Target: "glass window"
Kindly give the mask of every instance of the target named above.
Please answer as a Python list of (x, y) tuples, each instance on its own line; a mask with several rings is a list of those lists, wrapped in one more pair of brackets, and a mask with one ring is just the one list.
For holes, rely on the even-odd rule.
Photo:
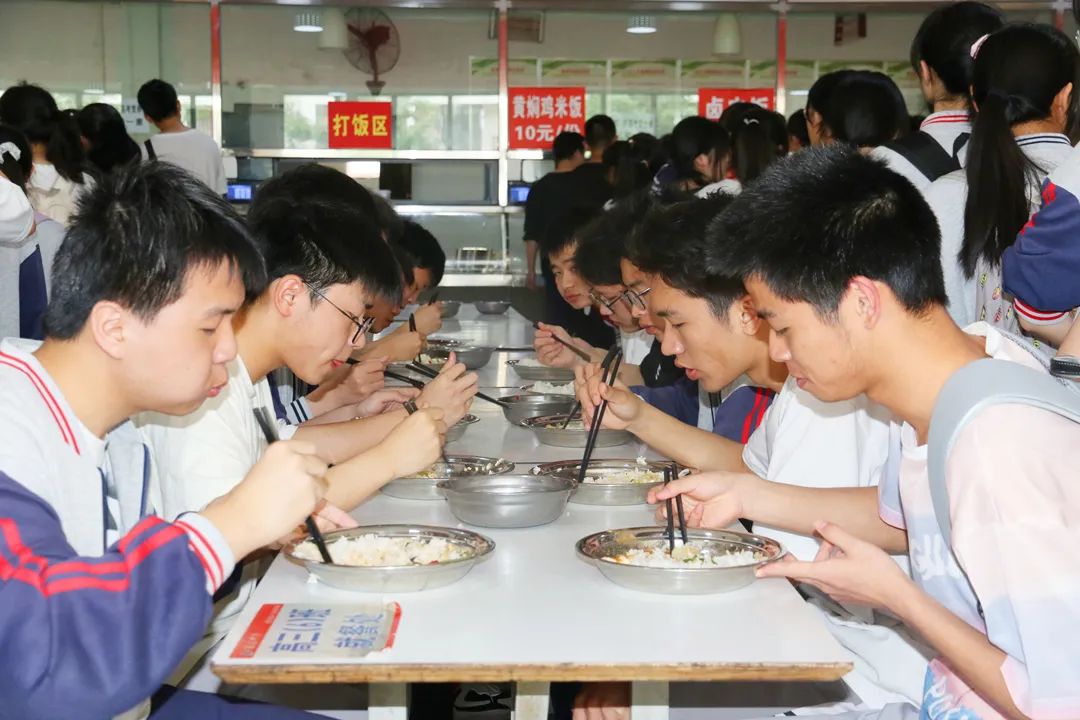
[(398, 149), (433, 150), (449, 150), (449, 117), (450, 97), (445, 95), (431, 95), (429, 96), (396, 96), (394, 104), (394, 147)]
[(450, 97), (452, 122), (451, 135), (451, 147), (455, 150), (497, 150), (499, 129), (498, 95), (459, 95)]

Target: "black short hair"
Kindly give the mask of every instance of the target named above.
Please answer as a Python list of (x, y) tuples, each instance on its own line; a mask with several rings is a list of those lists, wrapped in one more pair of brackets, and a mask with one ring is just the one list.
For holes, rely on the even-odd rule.
[(703, 176), (694, 166), (695, 159), (700, 155), (714, 154), (716, 163), (720, 163), (731, 151), (730, 136), (717, 122), (698, 116), (688, 116), (675, 125), (672, 135), (671, 164), (677, 175), (677, 181), (690, 180), (703, 185), (712, 182), (712, 178)]
[[(390, 246), (399, 269), (405, 287), (410, 286), (415, 282), (415, 260), (407, 250), (397, 243), (392, 243)], [(402, 299), (400, 294), (395, 298), (391, 295), (385, 293), (381, 296), (396, 302)]]
[(620, 259), (629, 256), (629, 238), (655, 203), (651, 194), (647, 190), (621, 200), (609, 210), (600, 214), (578, 231), (578, 245), (576, 249), (574, 262), (581, 277), (590, 285), (622, 285)]
[(556, 163), (571, 158), (578, 153), (584, 154), (585, 148), (585, 143), (584, 136), (579, 133), (570, 131), (559, 132), (554, 141), (552, 147), (554, 160)]
[(841, 144), (799, 151), (774, 165), (739, 195), (709, 228), (712, 249), (701, 261), (711, 271), (721, 270), (745, 278), (759, 278), (777, 295), (787, 301), (809, 303), (822, 318), (832, 320), (852, 278), (862, 276), (887, 284), (908, 312), (918, 315), (947, 302), (941, 265), (940, 236), (936, 218), (920, 192), (911, 183), (881, 163)]
[(994, 32), (1004, 26), (1005, 20), (1002, 11), (981, 2), (963, 1), (937, 8), (928, 14), (921, 24), (911, 44), (910, 59), (913, 70), (918, 74), (920, 62), (924, 62), (938, 74), (947, 92), (954, 96), (967, 99), (972, 80), (973, 62), (971, 48), (980, 37)]
[(808, 91), (805, 108), (808, 116), (811, 109), (820, 114), (824, 114), (829, 106), (833, 92), (840, 82), (855, 71), (850, 69), (842, 69), (827, 73), (817, 78)]
[(289, 179), (288, 183), (266, 183), (258, 189), (256, 194), (260, 202), (268, 201), (271, 195), (277, 195), (300, 202), (307, 198), (312, 197), (339, 202), (353, 207), (374, 219), (377, 217), (375, 201), (372, 194), (361, 184), (347, 175), (333, 168), (309, 162), (299, 165), (288, 170)]
[(397, 244), (410, 255), (415, 267), (428, 270), (432, 277), (432, 285), (437, 286), (441, 281), (445, 270), (446, 256), (445, 252), (434, 235), (424, 227), (412, 220), (404, 220), (404, 231)]
[(806, 118), (804, 109), (799, 109), (788, 118), (787, 123), (787, 131), (789, 135), (798, 139), (802, 147), (808, 147), (810, 144)]
[(151, 321), (163, 308), (180, 299), (189, 273), (196, 268), (212, 268), (222, 262), (230, 262), (242, 280), (249, 299), (265, 287), (266, 273), (262, 256), (242, 220), (227, 202), (185, 171), (167, 162), (129, 165), (104, 178), (83, 193), (53, 263), (51, 296), (44, 319), (46, 337), (64, 340), (73, 338), (82, 330), (95, 303), (111, 300), (131, 310), (145, 321)]
[(556, 255), (577, 242), (579, 230), (602, 211), (594, 205), (574, 205), (552, 220), (546, 232), (540, 242), (540, 250), (549, 257)]
[[(330, 193), (323, 195), (311, 192), (301, 195), (295, 190), (293, 170), (265, 183), (250, 207), (248, 221), (252, 231), (264, 246), (269, 277), (275, 279), (288, 274), (296, 274), (315, 290), (321, 291), (332, 285), (360, 282), (368, 292), (390, 297), (401, 297), (401, 273), (391, 249), (382, 239), (378, 228), (370, 214)], [(296, 185), (301, 188), (310, 188), (310, 176), (300, 173)]]
[(615, 141), (617, 134), (615, 122), (611, 117), (601, 114), (597, 114), (586, 120), (584, 128), (585, 141), (592, 150), (603, 149)]
[(370, 194), (373, 202), (376, 222), (379, 228), (384, 235), (387, 242), (394, 243), (398, 241), (404, 233), (404, 221), (387, 199), (380, 194)]
[(145, 114), (154, 121), (159, 122), (177, 114), (178, 97), (175, 88), (170, 84), (160, 79), (153, 79), (143, 84), (139, 89), (137, 95), (138, 104)]
[(846, 142), (859, 147), (877, 147), (907, 134), (910, 124), (903, 95), (893, 80), (881, 72), (860, 70), (850, 72), (837, 82), (825, 107), (819, 109), (830, 137), (841, 142)]
[(732, 202), (732, 196), (725, 193), (717, 193), (704, 198), (695, 198), (670, 205), (653, 207), (646, 215), (631, 239), (631, 260), (642, 272), (658, 276), (665, 284), (690, 296), (705, 299), (716, 317), (723, 318), (730, 306), (747, 294), (741, 276), (728, 270), (724, 266), (706, 262), (706, 257), (715, 250), (713, 246), (727, 242), (724, 238), (710, 231), (711, 224)]

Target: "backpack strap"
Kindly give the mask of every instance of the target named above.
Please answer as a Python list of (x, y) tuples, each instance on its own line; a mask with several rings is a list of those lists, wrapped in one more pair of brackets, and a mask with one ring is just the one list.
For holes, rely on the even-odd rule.
[(152, 144), (151, 139), (144, 140), (144, 145), (146, 149), (148, 158), (149, 160), (153, 161), (157, 160), (156, 152)]
[[(925, 176), (931, 181), (956, 170), (960, 169), (961, 165), (955, 154), (951, 156), (932, 136), (921, 130), (886, 144), (884, 146), (905, 158)], [(954, 152), (958, 154), (959, 148), (954, 147)]]
[(1000, 404), (1022, 404), (1044, 409), (1080, 424), (1080, 396), (1049, 375), (1015, 362), (991, 359), (981, 359), (965, 366), (953, 374), (945, 384), (935, 403), (929, 431), (927, 463), (929, 484), (934, 512), (946, 544), (951, 549), (951, 522), (948, 490), (946, 482), (946, 463), (953, 445), (965, 424), (987, 407)]

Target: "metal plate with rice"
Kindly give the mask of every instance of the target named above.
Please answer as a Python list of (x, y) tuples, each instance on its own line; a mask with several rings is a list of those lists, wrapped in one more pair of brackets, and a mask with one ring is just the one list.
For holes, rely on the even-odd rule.
[[(570, 425), (564, 429), (560, 427), (565, 419), (565, 415), (551, 415), (530, 418), (522, 421), (520, 426), (533, 431), (539, 441), (544, 444), (559, 447), (584, 448), (587, 441), (589, 430), (580, 419), (571, 421)], [(634, 436), (627, 430), (600, 429), (597, 435), (595, 447), (611, 447), (625, 444), (634, 440)]]
[(609, 580), (624, 587), (644, 592), (670, 594), (707, 594), (731, 591), (748, 585), (756, 579), (755, 569), (764, 563), (775, 561), (785, 554), (783, 547), (775, 540), (754, 534), (721, 530), (688, 529), (688, 537), (692, 545), (697, 545), (718, 557), (747, 553), (747, 561), (729, 566), (703, 567), (658, 567), (612, 562), (610, 558), (621, 557), (634, 550), (666, 550), (667, 540), (663, 527), (639, 527), (599, 532), (582, 538), (576, 545), (578, 555), (598, 568)]
[(523, 380), (530, 381), (567, 382), (574, 380), (573, 370), (540, 365), (522, 364), (522, 359), (507, 360), (506, 364)]
[(428, 471), (422, 474), (394, 479), (382, 488), (382, 492), (388, 496), (412, 500), (442, 500), (443, 496), (436, 486), (442, 480), (459, 477), (498, 475), (509, 473), (515, 469), (515, 463), (504, 459), (470, 455), (456, 455), (452, 454), (447, 456), (449, 463), (438, 462)]
[[(338, 588), (355, 591), (377, 593), (415, 592), (449, 585), (465, 576), (477, 562), (493, 552), (496, 543), (484, 536), (464, 529), (402, 524), (388, 524), (366, 526), (326, 533), (325, 537), (332, 558), (339, 542), (356, 542), (367, 536), (395, 539), (399, 544), (417, 540), (421, 543), (443, 542), (461, 556), (450, 561), (419, 564), (364, 566), (325, 563), (308, 557), (313, 544), (309, 538), (301, 539), (289, 544), (283, 551), (286, 557), (305, 566), (310, 573), (326, 584)], [(306, 543), (308, 547), (298, 556), (298, 549)]]
[[(645, 504), (649, 490), (662, 484), (662, 473), (668, 462), (637, 462), (633, 460), (611, 459), (591, 459), (586, 474), (586, 481), (578, 485), (570, 499), (570, 503), (592, 505), (618, 506)], [(576, 481), (582, 462), (578, 459), (539, 464), (532, 469), (533, 473), (567, 478)], [(606, 482), (605, 478), (623, 476), (637, 473), (657, 473), (657, 480), (650, 482)]]

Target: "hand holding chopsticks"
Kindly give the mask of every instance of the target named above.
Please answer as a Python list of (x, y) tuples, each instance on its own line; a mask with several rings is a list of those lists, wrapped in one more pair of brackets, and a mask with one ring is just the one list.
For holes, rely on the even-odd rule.
[[(674, 497), (681, 539), (684, 545), (688, 543), (688, 536), (682, 495), (680, 494)], [(669, 540), (669, 550), (673, 551), (675, 547), (675, 539), (673, 526), (675, 514), (672, 507), (672, 498), (668, 498), (666, 502), (667, 528), (666, 532)], [(679, 477), (679, 465), (674, 461), (669, 465), (665, 467), (663, 472), (664, 478), (664, 486), (668, 485), (670, 481)]]
[[(607, 404), (607, 400), (602, 400), (590, 426), (577, 480), (579, 484), (584, 482), (588, 467), (602, 423)], [(611, 382), (617, 375), (622, 357), (621, 349), (616, 344), (609, 351), (602, 366), (605, 382)]]
[[(550, 333), (551, 338), (568, 349), (578, 357), (586, 362), (592, 362), (592, 358), (586, 352), (557, 336), (554, 331), (544, 331)], [(538, 322), (533, 322), (532, 325), (534, 329), (543, 331)]]
[[(432, 379), (439, 377), (439, 372), (422, 364), (418, 363), (414, 361), (407, 366), (407, 369)], [(501, 407), (507, 404), (503, 401), (480, 392), (475, 392), (476, 397), (500, 406)], [(390, 375), (388, 371), (387, 375), (398, 379), (404, 379), (396, 375)]]
[[(614, 381), (609, 379), (607, 373), (616, 353), (621, 351), (618, 345), (611, 345), (601, 364), (601, 380), (606, 383)], [(568, 413), (561, 427), (565, 430), (571, 420), (578, 411), (582, 409), (580, 400), (575, 399), (574, 403)]]
[[(275, 424), (266, 408), (259, 407), (254, 409), (255, 418), (268, 444), (273, 444), (279, 439)], [(321, 532), (318, 527), (312, 515), (308, 515), (305, 520), (306, 527), (317, 547), (324, 562), (328, 564), (334, 564)]]

